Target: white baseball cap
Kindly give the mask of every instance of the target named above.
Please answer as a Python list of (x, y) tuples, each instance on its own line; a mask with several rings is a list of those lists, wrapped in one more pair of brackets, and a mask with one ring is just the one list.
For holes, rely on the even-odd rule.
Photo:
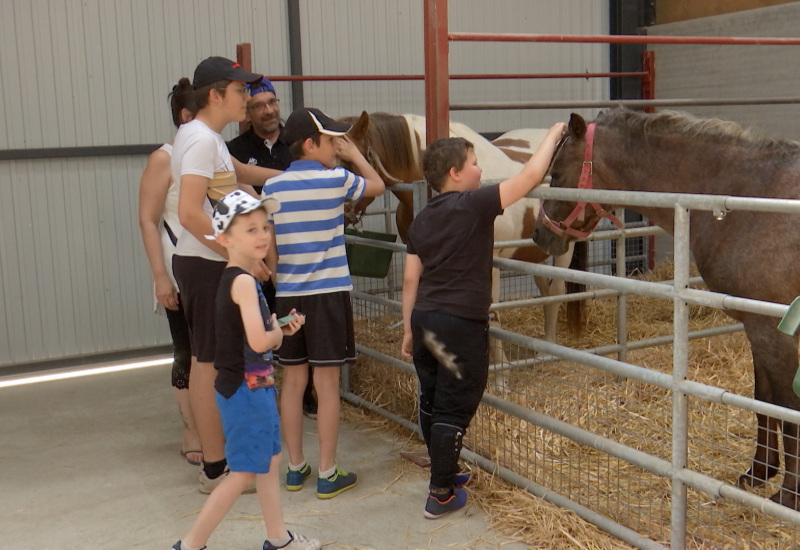
[(269, 214), (276, 212), (280, 209), (278, 201), (273, 198), (258, 199), (241, 190), (236, 190), (222, 197), (214, 208), (214, 212), (212, 218), (212, 226), (214, 230), (214, 235), (205, 235), (206, 239), (213, 240), (219, 235), (227, 230), (233, 220), (237, 215), (249, 213), (262, 207)]

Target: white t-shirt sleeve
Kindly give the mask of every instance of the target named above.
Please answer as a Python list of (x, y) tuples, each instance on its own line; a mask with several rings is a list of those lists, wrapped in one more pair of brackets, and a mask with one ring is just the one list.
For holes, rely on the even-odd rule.
[(197, 133), (190, 137), (186, 142), (181, 159), (180, 171), (180, 175), (199, 175), (210, 179), (214, 177), (216, 165), (215, 160), (218, 156), (218, 145), (210, 136)]

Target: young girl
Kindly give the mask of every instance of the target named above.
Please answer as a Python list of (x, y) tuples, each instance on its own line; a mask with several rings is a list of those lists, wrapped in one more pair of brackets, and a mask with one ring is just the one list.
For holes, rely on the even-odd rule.
[(189, 533), (173, 546), (173, 550), (201, 549), (240, 495), (254, 479), (267, 532), (264, 550), (318, 550), (321, 542), (286, 530), (281, 509), (278, 473), (281, 449), (279, 423), (273, 375), (272, 350), (280, 347), (284, 335), (296, 334), (306, 318), (293, 309), (280, 329), (275, 314), (270, 314), (265, 298), (253, 274), (254, 266), (265, 257), (272, 241), (272, 226), (261, 201), (238, 189), (222, 198), (215, 208), (213, 225), (216, 241), (228, 252), (229, 260), (222, 275), (216, 301), (217, 345), (215, 363), (218, 374), (215, 384), (216, 399), (226, 440), (225, 449), (230, 472), (209, 497)]
[[(214, 397), (214, 355), (215, 343), (214, 320), (214, 300), (227, 257), (225, 249), (215, 242), (204, 239), (204, 235), (210, 234), (213, 203), (223, 195), (239, 188), (254, 194), (251, 185), (262, 183), (279, 171), (242, 164), (231, 158), (221, 132), (228, 123), (244, 121), (249, 95), (244, 83), (259, 80), (262, 76), (244, 71), (236, 62), (220, 57), (210, 57), (201, 62), (195, 70), (193, 84), (198, 112), (193, 120), (181, 126), (175, 137), (171, 164), (172, 176), (177, 188), (174, 198), (182, 230), (173, 259), (173, 267), (188, 324), (192, 350), (190, 397), (203, 453), (203, 465), (199, 477), (201, 493), (210, 493), (227, 472), (221, 424)], [(266, 280), (269, 272), (262, 258), (253, 266), (253, 274), (260, 280)], [(271, 256), (272, 264), (276, 263), (277, 257)]]
[[(157, 313), (166, 314), (173, 343), (173, 354), (172, 381), (173, 391), (184, 425), (181, 453), (191, 465), (200, 465), (202, 458), (202, 453), (189, 398), (189, 382), (191, 359), (189, 331), (172, 269), (172, 259), (180, 230), (177, 209), (177, 200), (167, 201), (170, 193), (178, 193), (173, 183), (170, 166), (172, 143), (166, 143), (151, 154), (141, 177), (139, 193), (139, 223), (144, 246), (154, 281), (155, 309)], [(187, 78), (181, 78), (169, 95), (173, 121), (176, 128), (192, 120), (196, 112), (193, 86)]]

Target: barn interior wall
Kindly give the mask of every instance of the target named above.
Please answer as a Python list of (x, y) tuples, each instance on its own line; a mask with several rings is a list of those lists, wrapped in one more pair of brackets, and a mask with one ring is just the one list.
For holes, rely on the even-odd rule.
[[(655, 55), (655, 97), (659, 99), (693, 98), (704, 99), (740, 98), (745, 99), (795, 97), (797, 88), (796, 60), (800, 51), (799, 46), (682, 45), (663, 44), (648, 46)], [(800, 1), (777, 6), (651, 27), (647, 30), (651, 35), (681, 36), (800, 37), (796, 22), (800, 19)], [(776, 137), (800, 140), (800, 107), (796, 103), (783, 105), (711, 106), (686, 107), (681, 109), (702, 117), (714, 117), (736, 122), (744, 126), (758, 128)]]

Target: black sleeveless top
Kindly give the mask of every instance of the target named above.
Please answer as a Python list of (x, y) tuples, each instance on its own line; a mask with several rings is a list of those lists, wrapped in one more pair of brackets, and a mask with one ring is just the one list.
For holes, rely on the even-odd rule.
[(254, 352), (247, 343), (240, 308), (231, 298), (231, 290), (234, 279), (243, 273), (251, 278), (259, 297), (260, 307), (265, 329), (269, 331), (271, 318), (266, 300), (259, 284), (249, 273), (238, 267), (226, 267), (222, 275), (216, 298), (215, 316), (216, 346), (214, 365), (218, 372), (215, 384), (215, 390), (226, 398), (230, 398), (245, 380), (251, 389), (273, 386), (274, 382), (271, 349), (261, 353)]

